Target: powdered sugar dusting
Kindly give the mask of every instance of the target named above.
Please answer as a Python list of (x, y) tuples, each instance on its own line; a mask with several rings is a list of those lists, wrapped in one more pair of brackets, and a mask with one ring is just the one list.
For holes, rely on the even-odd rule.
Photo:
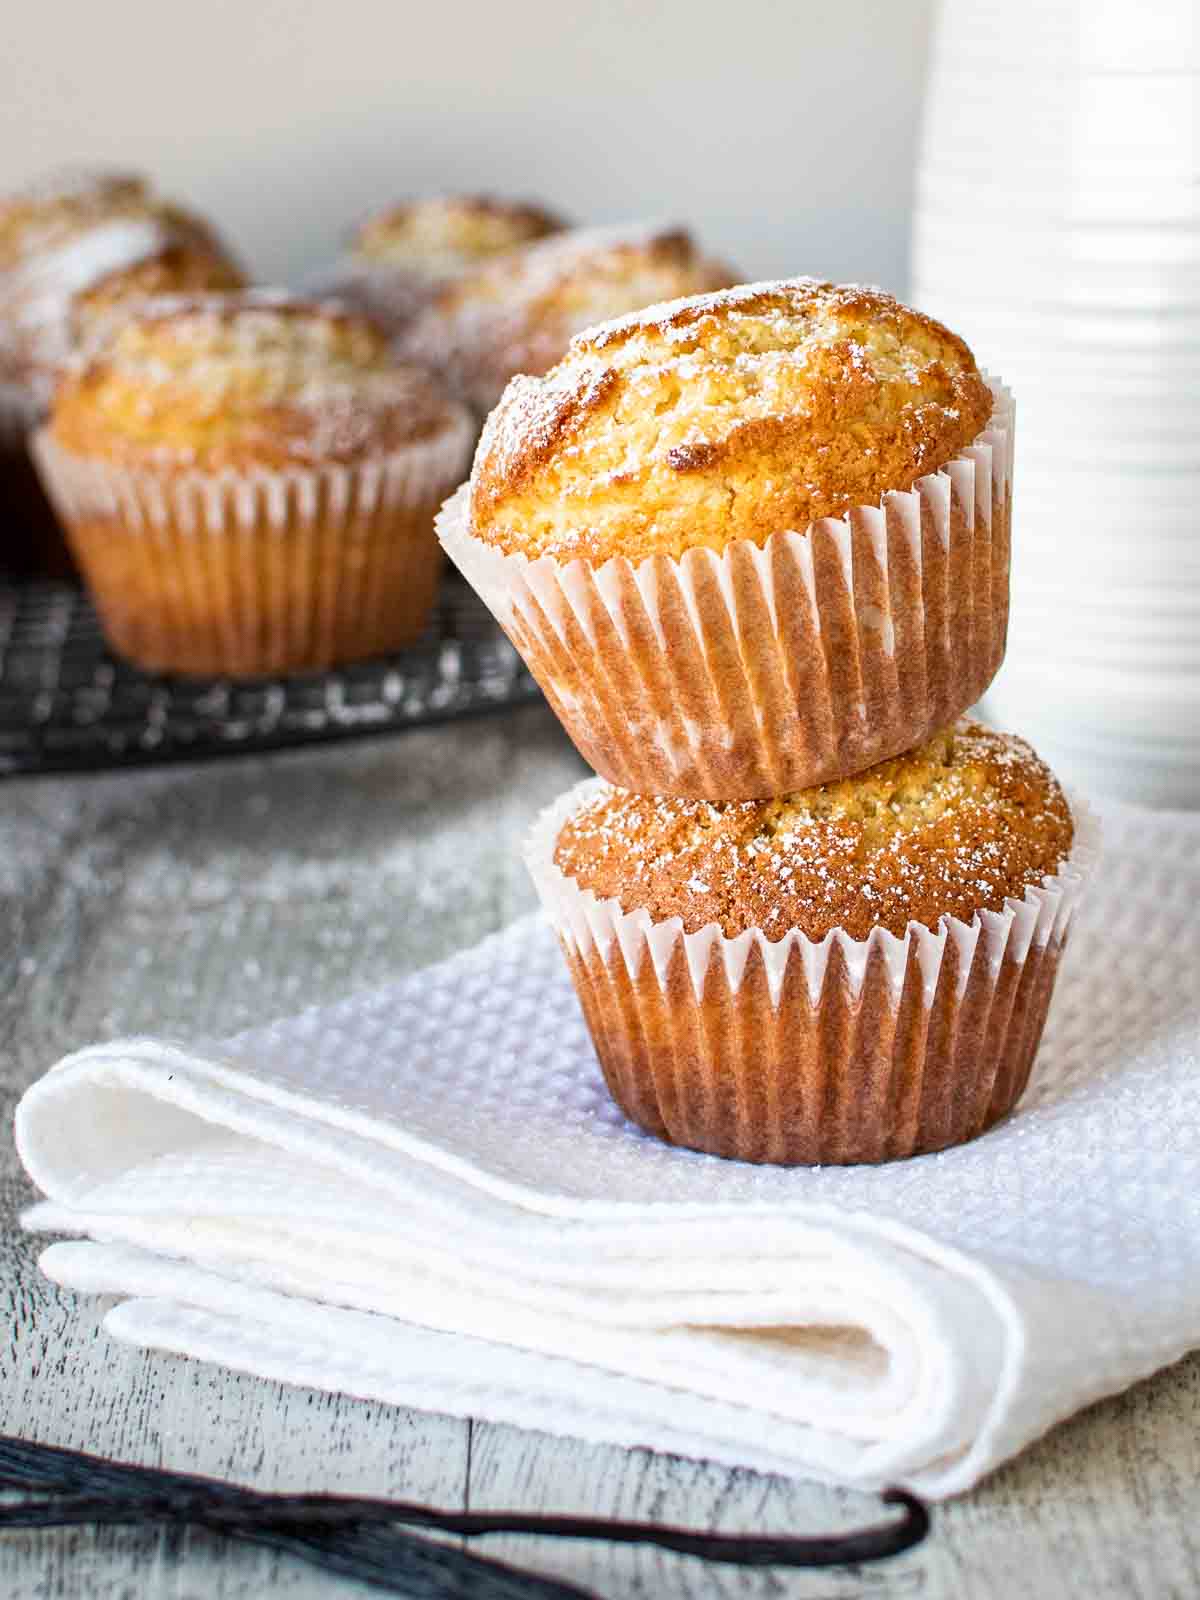
[[(73, 378), (78, 392), (109, 394), (132, 418), (149, 454), (178, 460), (201, 455), (214, 429), (223, 443), (264, 429), (300, 459), (339, 459), (437, 431), (459, 415), (429, 374), (396, 364), (386, 336), (368, 320), (327, 303), (310, 302), (276, 291), (250, 291), (229, 295), (171, 296), (151, 300), (116, 324), (87, 352)], [(179, 415), (188, 417), (193, 443), (180, 438)]]
[(900, 936), (911, 920), (933, 927), (947, 914), (968, 921), (981, 909), (998, 910), (1055, 871), (1070, 849), (1073, 831), (1069, 807), (1058, 783), (1025, 743), (966, 720), (920, 749), (871, 769), (862, 776), (773, 800), (720, 803), (648, 796), (607, 787), (567, 821), (559, 837), (556, 864), (583, 888), (619, 901), (626, 913), (644, 907), (657, 919), (679, 916), (688, 932), (716, 922), (730, 938), (757, 926), (773, 941), (798, 928), (817, 940), (837, 926), (862, 939), (879, 925)]
[(179, 241), (173, 230), (160, 220), (144, 219), (118, 219), (96, 225), (42, 252), (36, 252), (5, 275), (0, 286), (0, 304), (14, 324), (14, 340), (36, 364), (47, 367), (59, 366), (71, 354), (71, 306), (76, 296), (87, 293), (113, 275), (160, 257)]
[[(238, 270), (204, 222), (156, 197), (141, 177), (83, 170), (53, 175), (0, 202), (0, 320), (7, 328), (10, 363), (17, 375), (36, 386), (48, 385), (70, 356), (82, 331), (77, 322), (110, 309), (105, 301), (172, 283), (227, 287), (241, 280)], [(101, 290), (99, 307), (84, 301)]]
[(880, 502), (952, 461), (986, 427), (995, 399), (964, 344), (944, 328), (880, 292), (800, 278), (695, 295), (649, 308), (576, 336), (565, 357), (540, 380), (514, 379), (489, 425), (473, 474), (473, 513), (478, 534), (506, 551), (601, 563), (612, 556), (681, 555), (696, 543), (720, 550), (734, 538), (763, 543), (775, 532), (806, 530), (814, 521)]
[(717, 289), (686, 298), (686, 305), (680, 300), (664, 301), (597, 324), (582, 333), (573, 343), (597, 350), (632, 333), (673, 324), (682, 328), (709, 316), (752, 311), (770, 321), (773, 315), (781, 325), (784, 318), (794, 314), (798, 297), (820, 295), (823, 304), (833, 311), (846, 310), (867, 295), (900, 309), (899, 303), (879, 287), (852, 283), (834, 285), (807, 275), (786, 279), (766, 280)]

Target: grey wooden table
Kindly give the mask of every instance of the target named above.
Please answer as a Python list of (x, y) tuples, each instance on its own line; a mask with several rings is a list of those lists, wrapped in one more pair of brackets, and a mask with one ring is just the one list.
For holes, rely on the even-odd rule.
[[(533, 904), (515, 846), (534, 811), (579, 775), (578, 761), (547, 714), (538, 710), (372, 743), (143, 773), (0, 782), (0, 1081), (6, 1125), (18, 1092), (63, 1052), (101, 1037), (144, 1030), (215, 1034), (398, 975), (476, 940)], [(30, 1196), (6, 1133), (0, 1141), (0, 1282), (8, 1337), (0, 1345), (0, 1430), (269, 1487), (379, 1492), (470, 1508), (506, 1505), (673, 1520), (732, 1529), (825, 1529), (875, 1517), (874, 1500), (823, 1488), (294, 1389), (112, 1344), (98, 1329), (102, 1306), (55, 1289), (36, 1272), (37, 1243), (20, 1234), (14, 1219)], [(561, 1574), (604, 1596), (794, 1596), (998, 1600), (1012, 1596), (1180, 1598), (1200, 1596), (1200, 1358), (1194, 1358), (1065, 1425), (971, 1495), (938, 1511), (933, 1538), (893, 1564), (848, 1574), (745, 1575), (655, 1553), (492, 1540), (494, 1554)], [(192, 1532), (76, 1531), (0, 1535), (0, 1597), (204, 1597), (228, 1600), (366, 1593), (293, 1562)]]

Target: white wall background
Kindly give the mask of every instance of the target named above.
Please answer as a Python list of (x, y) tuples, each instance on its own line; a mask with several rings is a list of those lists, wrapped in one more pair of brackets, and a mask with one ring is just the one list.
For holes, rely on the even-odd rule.
[(584, 221), (662, 214), (690, 222), (750, 278), (803, 271), (905, 287), (913, 159), (932, 0), (614, 0), (583, 5), (567, 0), (189, 0), (14, 0), (0, 47), (0, 191), (62, 162), (103, 162), (152, 171), (165, 189), (212, 215), (263, 278), (293, 279), (329, 258), (352, 221), (390, 198), (443, 189), (482, 189), (541, 198)]

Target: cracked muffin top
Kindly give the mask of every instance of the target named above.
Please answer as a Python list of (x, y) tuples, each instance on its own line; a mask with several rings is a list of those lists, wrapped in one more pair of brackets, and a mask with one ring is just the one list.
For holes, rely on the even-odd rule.
[(472, 474), (471, 521), (473, 534), (507, 552), (601, 563), (618, 554), (635, 561), (658, 554), (677, 558), (693, 546), (722, 550), (734, 539), (764, 544), (777, 531), (805, 531), (812, 522), (903, 489), (952, 460), (986, 428), (994, 400), (965, 342), (938, 323), (879, 290), (800, 278), (728, 289), (656, 305), (578, 334), (561, 361), (543, 376), (514, 377), (483, 431)]
[(386, 335), (369, 318), (284, 294), (250, 291), (238, 294), (157, 299), (128, 314), (61, 383), (55, 398), (51, 428), (59, 444), (75, 455), (121, 464), (218, 470), (356, 461), (438, 434), (449, 425), (463, 426), (464, 414), (427, 372), (397, 364)]
[(772, 942), (796, 928), (816, 942), (837, 927), (862, 940), (878, 925), (902, 936), (910, 920), (934, 929), (947, 914), (968, 922), (980, 908), (995, 911), (1057, 871), (1071, 849), (1075, 824), (1058, 781), (1026, 742), (964, 718), (916, 749), (850, 778), (769, 800), (717, 803), (640, 795), (606, 785), (565, 822), (553, 853), (558, 869), (601, 899), (616, 899), (627, 914), (644, 907), (656, 921), (679, 916), (689, 934), (716, 922), (729, 938), (756, 927)]

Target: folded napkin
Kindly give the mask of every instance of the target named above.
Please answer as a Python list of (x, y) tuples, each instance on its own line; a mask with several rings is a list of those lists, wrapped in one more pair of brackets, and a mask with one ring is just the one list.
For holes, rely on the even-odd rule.
[(730, 1163), (664, 1146), (627, 1125), (609, 1102), (554, 940), (537, 918), (525, 920), (444, 964), (381, 989), (202, 1048), (143, 1039), (100, 1045), (68, 1057), (29, 1090), (16, 1113), (20, 1155), (47, 1199), (24, 1217), (29, 1228), (84, 1237), (48, 1246), (41, 1265), (60, 1284), (123, 1297), (105, 1316), (112, 1336), (272, 1377), (419, 1407), (865, 1486), (899, 1481), (933, 1497), (959, 1492), (1063, 1416), (1200, 1345), (1200, 818), (1120, 810), (1105, 815), (1106, 847), (1073, 933), (1033, 1087), (1010, 1121), (963, 1149), (876, 1168), (787, 1170)]

